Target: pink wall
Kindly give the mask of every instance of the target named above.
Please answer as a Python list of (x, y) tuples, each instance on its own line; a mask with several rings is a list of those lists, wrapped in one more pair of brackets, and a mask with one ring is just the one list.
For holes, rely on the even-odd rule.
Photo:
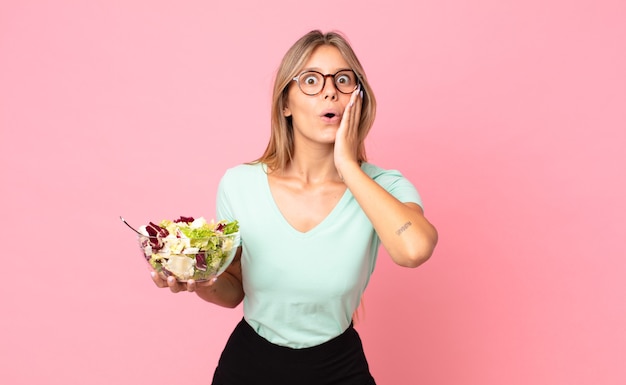
[(622, 384), (626, 382), (626, 241), (626, 154), (626, 4), (621, 0), (442, 1), (380, 2), (319, 1), (314, 3), (283, 1), (256, 2), (146, 1), (3, 1), (0, 6), (0, 128), (2, 261), (0, 376), (5, 384), (127, 384), (208, 383), (222, 346), (242, 311), (207, 306), (192, 296), (155, 290), (129, 231), (118, 220), (120, 214), (135, 223), (183, 214), (213, 216), (216, 184), (225, 168), (258, 157), (268, 137), (268, 109), (272, 75), (283, 53), (296, 38), (314, 27), (344, 30), (361, 57), (380, 101), (378, 120), (368, 142), (370, 159), (381, 166), (400, 169), (418, 186), (426, 202), (426, 213), (440, 230), (440, 243), (432, 260), (415, 271), (395, 267), (383, 253), (366, 297), (365, 319), (358, 325), (378, 384), (512, 385), (523, 384)]

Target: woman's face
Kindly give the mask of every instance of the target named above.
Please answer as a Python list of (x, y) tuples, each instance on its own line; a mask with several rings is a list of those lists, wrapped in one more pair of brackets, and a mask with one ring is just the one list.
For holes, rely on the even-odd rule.
[[(314, 96), (303, 93), (295, 80), (291, 83), (288, 92), (286, 106), (283, 111), (284, 116), (291, 116), (294, 133), (294, 139), (296, 144), (304, 142), (330, 144), (334, 143), (336, 134), (344, 111), (352, 95), (339, 92), (332, 76), (327, 76), (322, 91)], [(322, 74), (332, 75), (342, 70), (350, 70), (349, 65), (335, 46), (324, 45), (316, 48), (299, 73), (306, 71), (316, 71)], [(301, 79), (302, 83), (308, 79)], [(307, 80), (313, 82), (312, 78)]]

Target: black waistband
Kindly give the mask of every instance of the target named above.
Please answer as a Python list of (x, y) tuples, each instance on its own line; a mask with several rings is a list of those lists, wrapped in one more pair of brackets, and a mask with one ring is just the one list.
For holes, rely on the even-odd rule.
[(349, 326), (342, 334), (316, 346), (301, 348), (293, 348), (274, 344), (261, 336), (243, 319), (242, 319), (235, 329), (235, 333), (241, 333), (241, 335), (246, 341), (257, 349), (260, 349), (270, 355), (279, 357), (288, 360), (322, 360), (334, 355), (340, 354), (353, 353), (358, 351), (362, 351), (362, 343), (352, 323)]

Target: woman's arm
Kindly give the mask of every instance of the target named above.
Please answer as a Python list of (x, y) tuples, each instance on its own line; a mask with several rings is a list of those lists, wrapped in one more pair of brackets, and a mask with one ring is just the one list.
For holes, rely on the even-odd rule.
[(181, 291), (195, 292), (198, 296), (206, 301), (220, 306), (232, 308), (236, 307), (243, 299), (244, 295), (242, 281), (241, 258), (242, 247), (239, 247), (231, 264), (216, 280), (212, 281), (197, 282), (190, 280), (186, 283), (178, 282), (173, 276), (164, 281), (157, 273), (153, 272), (152, 278), (156, 285), (161, 288), (169, 287), (172, 292), (177, 293)]
[(415, 203), (402, 203), (362, 171), (356, 162), (352, 167), (344, 167), (341, 172), (345, 183), (372, 223), (385, 248), (396, 264), (407, 267), (417, 267), (429, 259), (433, 252), (438, 239), (438, 234), (434, 226), (426, 219), (420, 206)]
[(438, 239), (438, 235), (434, 226), (425, 218), (421, 207), (414, 203), (402, 203), (367, 175), (361, 168), (357, 159), (358, 137), (358, 127), (362, 103), (362, 96), (357, 89), (351, 96), (350, 102), (346, 107), (335, 139), (334, 158), (336, 168), (353, 195), (372, 223), (384, 246), (395, 263), (408, 267), (417, 267), (427, 260), (432, 254)]

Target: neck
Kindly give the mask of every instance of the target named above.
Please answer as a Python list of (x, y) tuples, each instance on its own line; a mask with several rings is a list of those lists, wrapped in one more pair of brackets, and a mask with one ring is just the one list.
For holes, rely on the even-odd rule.
[(323, 148), (306, 148), (300, 147), (294, 152), (294, 156), (292, 160), (283, 171), (283, 175), (299, 179), (305, 183), (319, 183), (331, 181), (341, 181), (334, 163), (334, 146), (330, 145)]

